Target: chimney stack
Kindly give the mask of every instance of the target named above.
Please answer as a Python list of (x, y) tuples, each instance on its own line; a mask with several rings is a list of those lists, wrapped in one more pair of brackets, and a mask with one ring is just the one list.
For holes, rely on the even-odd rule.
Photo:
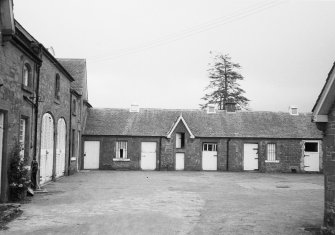
[(0, 0), (0, 18), (1, 16), (0, 23), (0, 28), (2, 36), (7, 35), (13, 35), (15, 32), (14, 18), (13, 11), (13, 1), (11, 0)]
[(289, 111), (290, 115), (299, 115), (297, 106), (293, 105), (292, 105), (290, 106), (289, 107)]
[(226, 102), (225, 104), (225, 108), (226, 112), (233, 113), (237, 112), (236, 111), (236, 103), (234, 102)]

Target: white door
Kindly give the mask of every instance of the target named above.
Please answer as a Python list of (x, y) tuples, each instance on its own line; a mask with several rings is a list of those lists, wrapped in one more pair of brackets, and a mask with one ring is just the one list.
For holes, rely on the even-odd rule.
[(155, 170), (156, 168), (156, 142), (142, 142), (141, 145), (141, 169), (144, 170)]
[(66, 127), (65, 120), (62, 118), (58, 120), (57, 129), (57, 138), (56, 157), (56, 177), (59, 177), (64, 175), (65, 171), (65, 156), (66, 136)]
[(2, 113), (0, 113), (0, 196), (1, 194), (1, 182), (2, 166), (2, 159), (3, 149), (3, 145), (4, 129), (4, 114)]
[(258, 144), (244, 144), (244, 170), (258, 170)]
[(175, 162), (176, 166), (175, 167), (176, 170), (184, 170), (184, 153), (176, 153), (176, 157)]
[(41, 140), (41, 146), (40, 167), (40, 183), (42, 184), (51, 180), (52, 179), (53, 163), (54, 136), (53, 120), (52, 116), (48, 113), (47, 113), (45, 114), (44, 114), (42, 119)]
[(99, 165), (100, 149), (100, 142), (98, 141), (85, 141), (84, 146), (84, 169), (99, 169)]
[(217, 169), (217, 144), (211, 143), (205, 143), (203, 144), (202, 159), (202, 169), (205, 170), (211, 170), (216, 171)]
[(317, 171), (317, 173), (320, 169), (319, 168), (319, 159), (320, 155), (319, 150), (319, 144), (317, 141), (311, 142), (313, 141), (309, 141), (304, 143), (304, 167), (305, 171)]

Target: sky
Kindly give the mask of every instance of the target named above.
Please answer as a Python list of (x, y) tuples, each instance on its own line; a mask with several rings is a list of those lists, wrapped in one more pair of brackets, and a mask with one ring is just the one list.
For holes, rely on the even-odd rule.
[(290, 105), (296, 105), (300, 112), (310, 112), (320, 92), (335, 58), (335, 0), (209, 0), (102, 0), (96, 1), (80, 0), (14, 0), (14, 15), (24, 28), (46, 47), (53, 47), (57, 58), (86, 58), (89, 101), (94, 107), (127, 108), (133, 103), (145, 108), (198, 109), (206, 92), (205, 87), (209, 84), (208, 72), (209, 64), (213, 60), (210, 51), (231, 55), (233, 61), (242, 65), (240, 72), (244, 77), (241, 86), (246, 92), (245, 96), (251, 100), (249, 106), (252, 111), (287, 111)]

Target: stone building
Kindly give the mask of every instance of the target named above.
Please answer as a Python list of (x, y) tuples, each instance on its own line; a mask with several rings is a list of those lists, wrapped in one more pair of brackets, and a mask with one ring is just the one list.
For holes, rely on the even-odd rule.
[(0, 83), (0, 173), (1, 201), (6, 201), (8, 188), (7, 169), (9, 161), (8, 157), (16, 143), (20, 143), (22, 148), (22, 154), (28, 166), (32, 156), (36, 155), (36, 134), (35, 130), (36, 126), (37, 115), (36, 111), (37, 101), (36, 96), (37, 92), (39, 71), (42, 61), (39, 55), (40, 47), (33, 37), (23, 30), (21, 26), (15, 21), (12, 12), (12, 2), (2, 0), (0, 3), (0, 13), (1, 18), (0, 25)]
[(38, 183), (42, 184), (77, 171), (79, 166), (78, 157), (80, 153), (81, 145), (80, 137), (85, 125), (87, 108), (91, 106), (88, 102), (86, 79), (86, 61), (79, 59), (56, 59), (54, 55), (25, 30), (14, 18), (12, 0), (0, 0), (0, 7), (0, 44), (0, 164), (0, 175), (1, 201), (8, 201), (8, 187), (7, 172), (10, 153), (16, 143), (21, 144), (26, 167), (29, 168), (33, 159), (36, 159), (39, 164)]
[(139, 109), (137, 106), (130, 109), (99, 109), (93, 108), (88, 111), (88, 117), (83, 137), (84, 145), (84, 160), (83, 169), (110, 169), (151, 170), (205, 170), (230, 171), (257, 170), (261, 172), (322, 172), (322, 132), (318, 130), (314, 124), (310, 122), (312, 114), (298, 114), (295, 109), (292, 113), (258, 112), (231, 112), (211, 110), (206, 111), (198, 110)]
[(324, 219), (324, 223), (323, 234), (335, 234), (335, 81), (335, 63), (329, 73), (324, 86), (319, 96), (313, 109), (313, 120), (321, 131), (322, 129), (324, 133), (323, 144), (323, 154), (325, 182), (325, 200)]

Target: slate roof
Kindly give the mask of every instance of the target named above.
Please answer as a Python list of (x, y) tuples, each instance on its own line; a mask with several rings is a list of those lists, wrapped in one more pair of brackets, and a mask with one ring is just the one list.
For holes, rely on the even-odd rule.
[(327, 79), (326, 77), (326, 81), (316, 101), (312, 109), (312, 111), (313, 113), (315, 109), (320, 100), (321, 97), (325, 89), (328, 82), (329, 82), (330, 76), (335, 68), (335, 62), (334, 62), (332, 67), (328, 74)]
[(84, 135), (107, 135), (130, 136), (166, 136), (169, 131), (181, 114), (195, 137), (237, 137), (260, 138), (291, 138), (322, 139), (322, 132), (317, 129), (315, 124), (311, 122), (311, 114), (300, 114), (297, 116), (293, 116), (288, 113), (280, 112), (245, 112), (227, 113), (224, 111), (219, 111), (214, 114), (208, 114), (204, 111), (200, 110), (178, 110), (156, 109), (140, 109), (140, 113), (135, 113), (131, 112), (127, 109), (105, 109), (93, 108), (88, 110), (88, 116)]
[(72, 88), (80, 94), (83, 95), (87, 86), (86, 83), (86, 60), (84, 59), (69, 59), (59, 58), (57, 59), (64, 68), (71, 74), (75, 81), (71, 83), (71, 88)]

